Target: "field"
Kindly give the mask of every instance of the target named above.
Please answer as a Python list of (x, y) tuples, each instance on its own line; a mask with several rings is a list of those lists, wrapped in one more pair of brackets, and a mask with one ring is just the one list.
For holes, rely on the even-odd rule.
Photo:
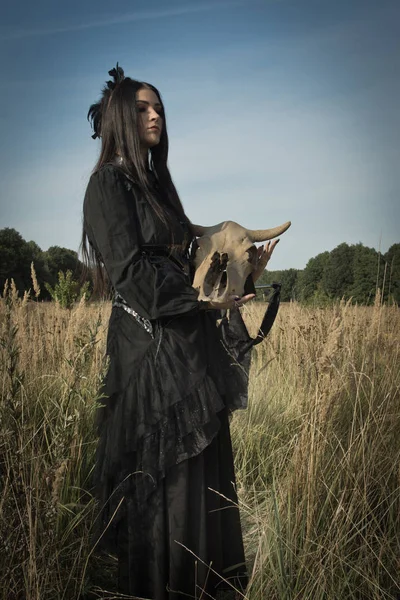
[[(399, 308), (382, 306), (378, 297), (373, 308), (356, 307), (343, 303), (326, 309), (306, 308), (296, 304), (282, 306), (270, 335), (254, 351), (250, 383), (249, 410), (234, 414), (231, 424), (243, 527), (251, 581), (246, 600), (397, 600), (400, 596), (400, 399)], [(70, 310), (21, 298), (10, 288), (0, 302), (1, 401), (0, 406), (0, 599), (5, 600), (70, 600), (119, 597), (102, 589), (112, 590), (113, 559), (90, 555), (89, 542), (95, 503), (90, 493), (90, 477), (96, 440), (93, 429), (96, 396), (106, 367), (104, 352), (110, 304), (79, 304)], [(263, 306), (259, 303), (243, 308), (249, 328), (255, 331)]]

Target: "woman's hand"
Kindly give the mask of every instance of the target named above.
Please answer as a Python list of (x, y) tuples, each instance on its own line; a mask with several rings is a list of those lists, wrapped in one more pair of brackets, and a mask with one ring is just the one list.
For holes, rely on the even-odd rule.
[(260, 246), (258, 249), (257, 265), (255, 270), (252, 275), (253, 279), (255, 283), (265, 270), (266, 266), (270, 259), (272, 254), (275, 247), (279, 241), (279, 239), (273, 241), (269, 241), (264, 246)]
[(228, 301), (224, 302), (219, 302), (211, 301), (207, 302), (207, 308), (210, 309), (225, 310), (230, 309), (239, 308), (249, 301), (255, 297), (255, 294), (249, 294), (241, 297), (232, 295)]

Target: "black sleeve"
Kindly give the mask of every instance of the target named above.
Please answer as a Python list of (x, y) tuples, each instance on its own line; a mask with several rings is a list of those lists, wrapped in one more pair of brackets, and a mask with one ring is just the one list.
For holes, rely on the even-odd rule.
[(151, 258), (140, 250), (140, 225), (137, 213), (135, 195), (140, 191), (126, 189), (123, 179), (124, 175), (112, 168), (105, 168), (92, 175), (87, 188), (84, 204), (84, 218), (85, 228), (89, 238), (100, 253), (108, 275), (114, 288), (130, 306), (140, 315), (150, 320), (199, 310), (202, 303), (197, 300), (198, 293), (191, 285), (188, 277), (179, 267), (166, 257)]

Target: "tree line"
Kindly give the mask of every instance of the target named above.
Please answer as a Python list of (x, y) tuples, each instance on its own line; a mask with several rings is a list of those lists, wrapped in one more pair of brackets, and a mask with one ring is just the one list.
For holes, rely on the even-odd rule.
[(269, 284), (275, 281), (282, 283), (281, 296), (282, 301), (294, 300), (319, 304), (325, 304), (337, 299), (351, 300), (356, 303), (368, 305), (373, 303), (378, 289), (384, 302), (394, 302), (400, 305), (400, 243), (393, 244), (384, 255), (360, 243), (352, 245), (343, 242), (331, 251), (325, 251), (310, 259), (303, 270), (291, 269), (276, 271), (266, 271), (257, 283), (264, 284)]
[(4, 288), (5, 282), (13, 280), (20, 295), (32, 288), (31, 267), (33, 261), (37, 282), (40, 287), (40, 298), (44, 300), (51, 300), (52, 296), (49, 288), (55, 288), (59, 280), (59, 273), (71, 273), (70, 281), (79, 282), (83, 271), (83, 265), (79, 259), (76, 251), (54, 245), (44, 252), (34, 241), (25, 241), (18, 231), (11, 228), (2, 228), (0, 232), (0, 293)]
[[(276, 271), (265, 271), (257, 284), (269, 284), (275, 281), (282, 283), (281, 298), (283, 302), (292, 300), (322, 304), (341, 298), (350, 299), (360, 304), (372, 304), (379, 287), (384, 301), (400, 303), (400, 243), (393, 244), (384, 255), (360, 243), (353, 245), (342, 243), (332, 250), (321, 253), (310, 259), (303, 270), (291, 269)], [(51, 292), (60, 280), (60, 271), (64, 277), (70, 272), (70, 281), (80, 281), (84, 267), (75, 251), (54, 245), (44, 252), (34, 241), (25, 241), (18, 231), (11, 228), (0, 229), (0, 294), (7, 280), (13, 279), (20, 295), (32, 288), (31, 265), (33, 261), (38, 283), (41, 289), (40, 299), (49, 300), (53, 297)]]

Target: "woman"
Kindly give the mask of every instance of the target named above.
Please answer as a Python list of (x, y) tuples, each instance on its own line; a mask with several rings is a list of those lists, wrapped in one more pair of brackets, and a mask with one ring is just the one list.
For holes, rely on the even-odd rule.
[[(221, 590), (245, 590), (247, 578), (236, 492), (228, 417), (230, 410), (246, 406), (248, 358), (239, 369), (231, 359), (248, 337), (237, 309), (255, 296), (249, 294), (222, 304), (201, 302), (191, 283), (193, 275), (188, 247), (195, 247), (192, 226), (184, 211), (167, 167), (168, 138), (163, 104), (159, 93), (153, 86), (127, 78), (118, 66), (109, 73), (113, 78), (103, 90), (100, 102), (91, 106), (88, 116), (92, 121), (94, 136), (102, 139), (100, 156), (88, 185), (84, 202), (84, 229), (82, 246), (88, 262), (96, 260), (100, 277), (104, 267), (115, 293), (107, 340), (107, 351), (110, 361), (104, 384), (103, 406), (98, 412), (99, 440), (96, 459), (95, 482), (101, 510), (100, 545), (117, 554), (119, 589), (122, 593), (158, 600), (200, 597), (202, 589), (215, 598)], [(259, 266), (262, 271), (274, 248), (274, 242), (259, 253)], [(236, 308), (230, 322), (225, 317), (217, 327), (221, 310)]]

